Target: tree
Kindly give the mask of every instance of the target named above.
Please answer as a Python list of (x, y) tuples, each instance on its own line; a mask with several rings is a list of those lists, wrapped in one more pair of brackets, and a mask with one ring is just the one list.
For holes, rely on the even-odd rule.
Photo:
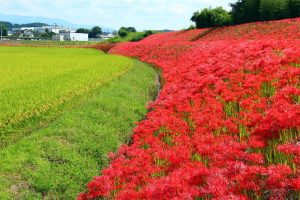
[(123, 38), (127, 36), (129, 32), (137, 32), (135, 28), (133, 27), (121, 27), (118, 32), (118, 35)]
[[(251, 22), (271, 20), (276, 20), (288, 18), (300, 17), (300, 0), (239, 0), (235, 3), (230, 4), (231, 8), (232, 24), (238, 24)], [(201, 11), (206, 15), (213, 15), (207, 11), (210, 10), (205, 10)], [(195, 13), (193, 17), (197, 19), (197, 14), (198, 16), (202, 13), (197, 12), (199, 13)], [(208, 19), (205, 19), (202, 15), (202, 21), (208, 21)]]
[(296, 17), (300, 17), (300, 0), (289, 0), (288, 5), (290, 13), (290, 15), (292, 18)]
[(135, 28), (133, 27), (128, 27), (126, 28), (127, 32), (137, 32)]
[[(56, 35), (56, 33), (52, 32), (49, 31), (49, 29), (45, 29), (45, 33), (40, 34), (40, 37), (45, 38), (52, 38), (53, 35)], [(34, 35), (34, 32), (33, 33)]]
[(258, 21), (260, 20), (259, 13), (260, 4), (260, 0), (239, 0), (239, 1), (235, 3), (231, 3), (230, 5), (232, 9), (231, 12), (232, 20), (234, 24), (248, 23), (249, 22)]
[(118, 35), (123, 38), (127, 36), (128, 35), (128, 31), (127, 30), (125, 27), (121, 27), (118, 32)]
[(76, 30), (76, 33), (85, 33), (89, 34), (90, 32), (90, 30), (88, 29), (82, 28), (80, 28)]
[(40, 32), (36, 31), (32, 31), (32, 32), (34, 35), (34, 37), (41, 37), (42, 34)]
[(191, 21), (195, 22), (197, 28), (201, 28), (216, 27), (220, 26), (229, 25), (231, 22), (231, 15), (225, 10), (221, 7), (218, 7), (213, 9), (211, 8), (206, 8), (202, 10), (201, 11), (201, 12), (198, 11), (194, 13), (191, 19)]
[(89, 34), (89, 37), (92, 38), (96, 38), (98, 34), (99, 35), (102, 34), (102, 29), (98, 26), (96, 26), (92, 28)]
[(153, 31), (149, 30), (145, 30), (143, 34), (144, 38), (145, 38), (153, 34)]
[(237, 1), (239, 2), (229, 4), (231, 7), (231, 12), (232, 20), (234, 24), (238, 24), (242, 23), (243, 19), (244, 18), (242, 9), (243, 3), (242, 1)]
[(260, 16), (261, 20), (274, 20), (288, 18), (290, 15), (289, 11), (288, 2), (287, 0), (261, 0), (260, 7)]
[(8, 31), (5, 25), (1, 23), (0, 24), (0, 32), (2, 29), (2, 36), (7, 36), (7, 33)]
[(7, 28), (7, 30), (12, 30), (12, 29), (14, 25), (12, 23), (4, 21), (0, 21), (0, 25), (1, 24)]

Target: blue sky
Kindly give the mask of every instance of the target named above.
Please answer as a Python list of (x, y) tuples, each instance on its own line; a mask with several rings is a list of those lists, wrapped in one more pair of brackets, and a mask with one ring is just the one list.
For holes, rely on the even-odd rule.
[(193, 12), (211, 6), (211, 7), (222, 6), (228, 10), (230, 9), (228, 5), (230, 3), (236, 2), (236, 0), (0, 0), (0, 13), (11, 15), (37, 16), (62, 19), (76, 24), (87, 25), (98, 25), (117, 29), (121, 26), (135, 26), (138, 30), (151, 29), (181, 29), (191, 25), (190, 18)]

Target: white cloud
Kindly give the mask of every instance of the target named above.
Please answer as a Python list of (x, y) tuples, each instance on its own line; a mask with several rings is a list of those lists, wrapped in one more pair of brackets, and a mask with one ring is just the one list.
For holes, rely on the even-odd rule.
[(171, 13), (180, 15), (185, 14), (188, 9), (188, 7), (186, 5), (177, 3), (178, 4), (174, 4), (169, 7), (169, 12)]
[(164, 28), (175, 29), (185, 28), (191, 24), (189, 20), (193, 12), (210, 6), (214, 7), (218, 6), (222, 6), (229, 10), (228, 4), (236, 0), (153, 0), (76, 0), (78, 1), (68, 0), (0, 0), (1, 12), (6, 14), (40, 16), (64, 19), (77, 24), (95, 24), (117, 28), (121, 26), (134, 26), (140, 29), (160, 29)]

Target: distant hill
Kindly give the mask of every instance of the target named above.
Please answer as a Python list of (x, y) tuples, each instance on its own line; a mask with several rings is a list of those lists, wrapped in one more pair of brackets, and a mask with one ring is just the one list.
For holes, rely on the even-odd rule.
[[(9, 22), (13, 24), (27, 24), (35, 22), (39, 22), (44, 24), (48, 24), (51, 25), (56, 24), (67, 27), (78, 28), (83, 26), (75, 24), (74, 24), (64, 20), (51, 18), (44, 17), (28, 16), (10, 15), (8, 15), (0, 13), (0, 21), (5, 21)], [(90, 26), (86, 26), (84, 27), (88, 27)]]
[(9, 29), (7, 30), (12, 30), (13, 28), (28, 27), (36, 27), (49, 26), (48, 24), (44, 23), (37, 22), (25, 24), (14, 24), (10, 22), (4, 21), (0, 21), (0, 24), (2, 24), (7, 28)]
[[(12, 24), (22, 24), (20, 25), (29, 24), (34, 24), (38, 23), (50, 25), (56, 24), (62, 26), (76, 29), (79, 28), (91, 28), (96, 25), (84, 25), (76, 24), (69, 22), (65, 20), (52, 18), (43, 17), (33, 16), (28, 16), (12, 15), (8, 15), (0, 13), (0, 21), (9, 22)], [(112, 32), (114, 29), (106, 27), (101, 26), (102, 30), (106, 32)], [(7, 27), (10, 29), (12, 28)]]

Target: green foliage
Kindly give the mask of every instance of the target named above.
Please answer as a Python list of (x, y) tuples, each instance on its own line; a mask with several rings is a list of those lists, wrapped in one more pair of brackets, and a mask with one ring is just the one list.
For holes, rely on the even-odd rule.
[(236, 24), (246, 23), (254, 21), (258, 21), (260, 18), (259, 19), (259, 14), (260, 0), (240, 0), (237, 2), (229, 5), (232, 7), (231, 16), (232, 14), (233, 23)]
[(231, 9), (230, 13), (229, 13), (220, 7), (214, 9), (208, 8), (203, 9), (201, 12), (195, 12), (191, 19), (195, 23), (197, 28), (201, 28), (214, 27), (231, 24), (239, 24), (251, 22), (271, 20), (276, 20), (283, 19), (287, 18), (300, 17), (300, 0), (239, 0), (235, 3), (230, 3)]
[(133, 27), (122, 27), (118, 30), (125, 30), (127, 32), (137, 32), (135, 28)]
[(91, 38), (95, 38), (99, 35), (102, 34), (102, 29), (98, 26), (94, 26), (96, 27), (93, 27), (89, 33), (89, 37)]
[(150, 35), (154, 34), (154, 32), (150, 30), (146, 30), (145, 32), (144, 30), (143, 36), (146, 37), (150, 36)]
[(139, 41), (155, 33), (155, 31), (147, 30), (148, 31), (140, 32), (126, 32), (126, 34), (121, 36), (119, 35), (115, 37), (108, 40), (106, 41), (109, 42), (115, 43), (118, 42), (132, 42)]
[(273, 97), (276, 92), (276, 88), (274, 87), (272, 82), (263, 82), (261, 86), (261, 93), (263, 97), (268, 98)]
[[(134, 126), (134, 122), (141, 120), (147, 111), (145, 105), (148, 100), (153, 98), (156, 90), (155, 80), (156, 74), (155, 70), (144, 64), (130, 59), (132, 67), (128, 72), (119, 78), (115, 79), (104, 85), (66, 102), (63, 106), (53, 113), (49, 113), (44, 117), (51, 118), (46, 121), (42, 120), (42, 125), (38, 126), (37, 123), (30, 123), (35, 127), (31, 128), (27, 136), (6, 148), (0, 149), (0, 155), (1, 159), (0, 166), (0, 199), (76, 199), (78, 194), (86, 189), (86, 184), (95, 176), (99, 175), (99, 170), (108, 164), (108, 153), (117, 150), (120, 144), (128, 142)], [(97, 62), (100, 68), (105, 66), (106, 64), (111, 65), (111, 60), (107, 59), (106, 62)], [(110, 58), (112, 56), (103, 54), (102, 57), (108, 56)], [(83, 50), (89, 54), (89, 50)], [(150, 93), (146, 91), (155, 91)]]
[(118, 35), (123, 38), (127, 36), (128, 34), (128, 32), (126, 30), (122, 29), (121, 29), (118, 31)]
[(128, 27), (126, 28), (128, 32), (137, 32), (135, 28), (133, 27)]
[(10, 22), (4, 21), (0, 21), (0, 24), (4, 24), (4, 26), (6, 26), (8, 30), (12, 30), (12, 28), (28, 27), (36, 27), (49, 26), (48, 24), (44, 23), (37, 22), (24, 24), (13, 24)]
[(289, 17), (289, 13), (288, 4), (287, 0), (261, 0), (260, 9), (259, 8), (260, 18), (262, 20), (271, 20), (287, 18)]
[(0, 23), (0, 32), (2, 29), (2, 36), (7, 36), (7, 31), (8, 31), (6, 26), (5, 25), (5, 24)]
[(76, 33), (85, 33), (89, 34), (90, 32), (90, 30), (88, 29), (82, 28), (80, 28), (76, 30)]
[(45, 33), (40, 34), (39, 32), (33, 32), (35, 36), (36, 37), (40, 37), (46, 39), (52, 39), (52, 36), (56, 34), (54, 32), (50, 32), (49, 29), (45, 29)]
[(289, 0), (288, 3), (288, 5), (291, 17), (293, 18), (296, 17), (300, 17), (300, 0)]
[(49, 25), (45, 23), (35, 22), (34, 23), (20, 24), (14, 24), (14, 28), (27, 27), (36, 27), (49, 26)]
[(129, 33), (133, 33), (137, 32), (135, 28), (133, 27), (121, 27), (118, 32), (118, 35), (123, 38), (129, 35)]
[(132, 36), (133, 37), (129, 40), (133, 42), (135, 41), (139, 41), (153, 34), (153, 32), (149, 30), (148, 31), (140, 32), (133, 32), (135, 33), (131, 34)]
[(228, 117), (236, 117), (240, 111), (240, 106), (238, 102), (232, 101), (228, 101), (230, 102), (225, 102), (224, 105), (223, 110), (227, 118)]
[(285, 144), (293, 142), (298, 139), (300, 135), (300, 131), (296, 129), (286, 129), (279, 132), (279, 137), (268, 140), (267, 146), (265, 148), (251, 149), (255, 152), (263, 154), (265, 157), (265, 161), (267, 165), (276, 164), (283, 164), (288, 165), (295, 171), (297, 169), (294, 162), (293, 161), (293, 155), (289, 155), (281, 152), (277, 149), (279, 145)]
[(13, 28), (13, 24), (9, 22), (4, 21), (0, 21), (0, 25), (2, 25), (8, 29), (9, 30), (11, 30)]
[(218, 7), (213, 9), (211, 8), (206, 8), (204, 9), (200, 12), (198, 11), (194, 13), (191, 19), (192, 21), (196, 23), (196, 27), (199, 28), (217, 27), (220, 26), (229, 25), (231, 21), (231, 17), (229, 13), (221, 7)]
[(209, 162), (210, 162), (208, 158), (197, 153), (193, 153), (191, 156), (191, 160), (195, 162), (201, 162), (207, 167), (209, 167)]
[(300, 16), (300, 0), (239, 0), (235, 3), (230, 4), (231, 8), (232, 8), (231, 13), (234, 24), (239, 24), (243, 23), (260, 21), (269, 20), (273, 20), (289, 18), (298, 17)]
[(139, 34), (134, 34), (132, 38), (132, 39), (129, 40), (133, 42), (139, 41), (145, 38), (144, 34), (142, 33), (137, 33)]

